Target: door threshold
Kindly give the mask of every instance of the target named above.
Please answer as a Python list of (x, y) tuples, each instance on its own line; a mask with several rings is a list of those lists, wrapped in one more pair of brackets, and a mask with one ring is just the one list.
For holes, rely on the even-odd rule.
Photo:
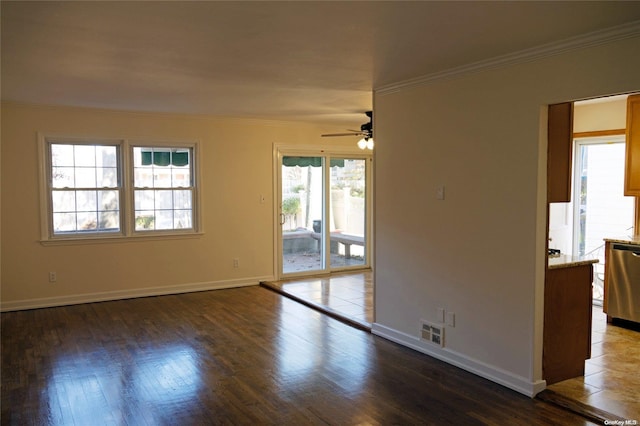
[(304, 299), (300, 297), (287, 292), (273, 282), (260, 282), (260, 286), (275, 292), (295, 301), (317, 311), (318, 311), (346, 324), (355, 328), (371, 333), (372, 324), (368, 322), (354, 318), (349, 317), (330, 307)]

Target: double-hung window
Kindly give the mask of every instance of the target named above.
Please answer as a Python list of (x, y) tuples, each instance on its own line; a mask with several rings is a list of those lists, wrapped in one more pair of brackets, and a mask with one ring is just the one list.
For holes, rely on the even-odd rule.
[(42, 204), (42, 240), (46, 241), (181, 234), (194, 234), (198, 232), (196, 162), (197, 145), (193, 143), (187, 144), (142, 144), (121, 140), (84, 140), (41, 137), (41, 160), (43, 175), (41, 196)]
[(120, 146), (116, 144), (52, 142), (48, 144), (50, 163), (49, 175), (50, 179), (50, 212), (51, 236), (99, 234), (103, 233), (112, 234), (121, 232), (121, 219), (120, 210), (122, 194), (120, 164)]
[(193, 229), (193, 199), (194, 192), (192, 166), (193, 162), (192, 158), (193, 154), (190, 148), (144, 147), (137, 146), (133, 148), (135, 231), (142, 231)]

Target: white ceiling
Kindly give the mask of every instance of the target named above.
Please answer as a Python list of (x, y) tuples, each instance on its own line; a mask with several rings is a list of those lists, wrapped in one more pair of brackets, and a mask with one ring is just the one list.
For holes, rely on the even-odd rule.
[(127, 2), (22, 2), (2, 1), (2, 100), (116, 109), (320, 121), (324, 120), (360, 123), (367, 118), (361, 113), (372, 108), (372, 89), (633, 21), (640, 20), (640, 2), (592, 1), (583, 2), (521, 1), (426, 2), (310, 1), (276, 2), (269, 1)]

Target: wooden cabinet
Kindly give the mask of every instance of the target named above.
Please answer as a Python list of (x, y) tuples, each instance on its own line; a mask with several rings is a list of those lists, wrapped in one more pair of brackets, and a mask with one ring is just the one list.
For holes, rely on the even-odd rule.
[(543, 377), (546, 381), (547, 385), (567, 379), (584, 375), (584, 368), (585, 360), (590, 358), (591, 344), (592, 296), (593, 267), (590, 263), (576, 266), (548, 269), (545, 284), (544, 307), (543, 358)]
[(569, 202), (571, 198), (572, 164), (573, 141), (572, 137), (573, 131), (573, 103), (569, 102), (565, 103), (549, 105), (548, 110), (548, 138), (547, 173), (547, 199), (549, 203), (554, 202)]
[(624, 195), (640, 197), (640, 94), (628, 96), (627, 102), (626, 146), (625, 176)]

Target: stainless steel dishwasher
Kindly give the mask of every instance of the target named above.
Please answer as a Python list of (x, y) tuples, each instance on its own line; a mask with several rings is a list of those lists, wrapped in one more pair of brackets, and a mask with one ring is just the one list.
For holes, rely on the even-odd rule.
[(640, 322), (640, 245), (613, 243), (611, 246), (608, 270), (608, 276), (607, 313), (610, 317), (628, 320), (636, 322)]

